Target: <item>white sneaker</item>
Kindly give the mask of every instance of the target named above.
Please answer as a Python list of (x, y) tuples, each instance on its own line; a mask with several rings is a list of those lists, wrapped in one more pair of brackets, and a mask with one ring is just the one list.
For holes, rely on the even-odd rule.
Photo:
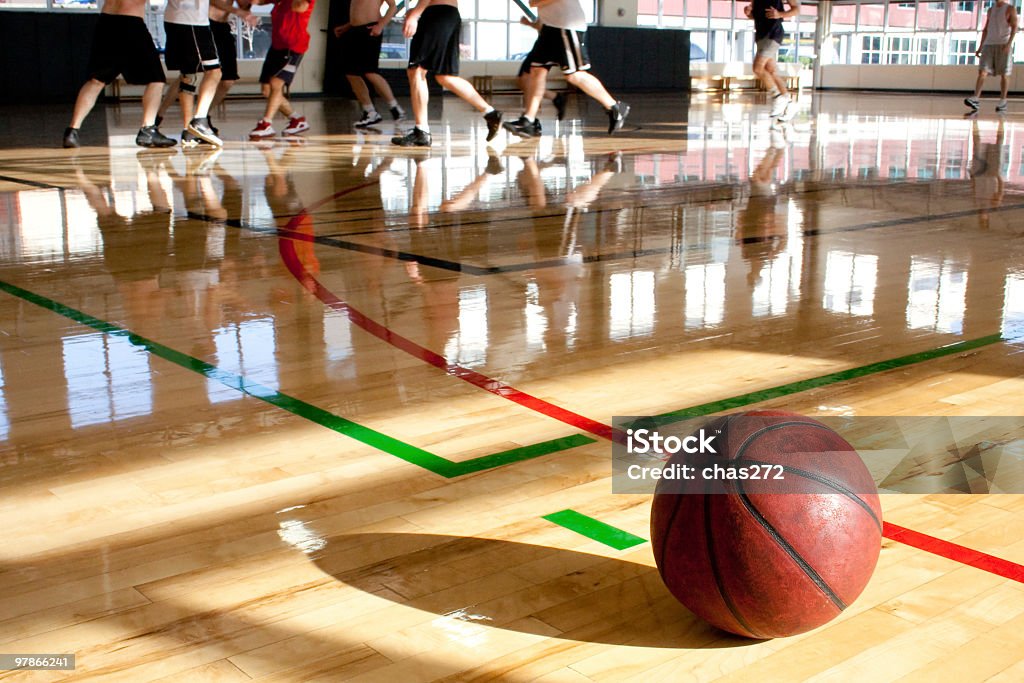
[(774, 97), (772, 103), (772, 108), (770, 114), (771, 117), (776, 118), (780, 117), (785, 110), (787, 106), (791, 101), (788, 96), (780, 94)]
[(364, 110), (363, 115), (354, 125), (357, 127), (365, 127), (374, 125), (381, 122), (383, 119), (381, 115), (374, 110), (368, 111)]
[(310, 127), (304, 116), (299, 116), (290, 118), (289, 124), (282, 132), (283, 135), (295, 135), (303, 132), (309, 129)]
[(996, 112), (1005, 112), (1007, 109), (1007, 104), (1008, 106), (1007, 100), (1004, 99), (999, 101), (995, 109)]

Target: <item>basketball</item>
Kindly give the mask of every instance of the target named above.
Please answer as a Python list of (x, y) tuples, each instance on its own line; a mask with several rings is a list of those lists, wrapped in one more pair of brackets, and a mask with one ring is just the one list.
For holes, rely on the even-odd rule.
[[(707, 472), (710, 479), (700, 476), (680, 481), (660, 480), (652, 505), (651, 530), (654, 554), (661, 577), (675, 598), (694, 613), (722, 630), (753, 638), (765, 639), (794, 635), (819, 627), (837, 616), (861, 594), (875, 567), (881, 547), (881, 510), (874, 481), (855, 449), (834, 431), (814, 419), (783, 411), (756, 411), (715, 419), (702, 429), (716, 435), (716, 454), (676, 453), (666, 466), (689, 465), (695, 473)], [(762, 469), (768, 478), (757, 477)]]

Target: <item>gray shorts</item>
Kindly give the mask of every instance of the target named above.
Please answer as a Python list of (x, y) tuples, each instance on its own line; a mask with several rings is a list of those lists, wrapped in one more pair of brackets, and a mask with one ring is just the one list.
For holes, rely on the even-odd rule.
[(1013, 66), (1012, 51), (1003, 52), (1005, 45), (1001, 45), (988, 44), (982, 46), (982, 51), (979, 60), (979, 70), (987, 73), (991, 75), (1011, 75)]
[(755, 45), (756, 49), (754, 59), (773, 60), (777, 59), (781, 45), (772, 38), (764, 38), (756, 41)]

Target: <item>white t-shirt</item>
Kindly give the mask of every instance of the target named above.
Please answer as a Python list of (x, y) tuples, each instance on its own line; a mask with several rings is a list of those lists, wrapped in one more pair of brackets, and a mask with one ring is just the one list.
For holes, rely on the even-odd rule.
[(587, 31), (586, 17), (580, 0), (557, 0), (539, 8), (538, 12), (541, 23), (546, 26), (577, 31)]
[(164, 19), (167, 23), (200, 26), (209, 25), (209, 0), (167, 0), (164, 12)]

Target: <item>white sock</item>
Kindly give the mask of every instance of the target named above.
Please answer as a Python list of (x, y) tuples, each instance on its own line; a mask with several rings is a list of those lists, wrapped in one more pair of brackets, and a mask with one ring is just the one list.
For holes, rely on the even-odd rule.
[(371, 105), (363, 105), (363, 109), (365, 113), (370, 114), (375, 113), (375, 108), (373, 104), (369, 104)]
[(397, 100), (392, 100), (388, 102), (389, 108), (394, 108), (398, 107), (398, 103)]
[(495, 111), (494, 107), (488, 105), (487, 109), (483, 112), (484, 117), (485, 116), (489, 114), (494, 111)]
[(430, 133), (430, 129), (429, 124), (416, 124), (415, 127), (416, 128), (425, 133)]

